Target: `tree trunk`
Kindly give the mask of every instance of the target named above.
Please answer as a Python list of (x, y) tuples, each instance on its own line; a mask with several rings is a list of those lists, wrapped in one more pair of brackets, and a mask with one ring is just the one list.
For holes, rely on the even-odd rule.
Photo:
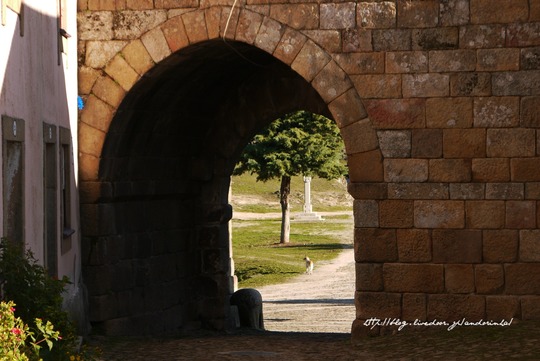
[(280, 243), (289, 243), (290, 233), (290, 216), (289, 199), (290, 191), (291, 177), (287, 176), (282, 176), (281, 180), (280, 193), (280, 200), (282, 215), (282, 217)]

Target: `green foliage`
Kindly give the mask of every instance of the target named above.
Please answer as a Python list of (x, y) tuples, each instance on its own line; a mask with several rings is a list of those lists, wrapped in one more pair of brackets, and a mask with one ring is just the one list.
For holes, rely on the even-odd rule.
[(18, 361), (41, 360), (39, 356), (42, 348), (41, 344), (46, 342), (49, 352), (53, 346), (53, 341), (57, 341), (60, 339), (59, 332), (54, 330), (53, 326), (48, 320), (44, 325), (42, 319), (35, 319), (36, 331), (31, 331), (28, 325), (23, 322), (21, 318), (15, 316), (15, 303), (12, 301), (6, 302), (2, 301), (0, 304), (0, 361)]
[(2, 239), (0, 243), (0, 285), (3, 292), (2, 299), (10, 300), (17, 304), (17, 312), (20, 318), (27, 324), (33, 335), (41, 335), (43, 339), (47, 335), (51, 335), (53, 324), (61, 333), (61, 338), (48, 337), (44, 341), (51, 347), (39, 349), (39, 357), (45, 360), (58, 361), (69, 360), (75, 349), (77, 337), (75, 328), (68, 315), (62, 308), (62, 294), (69, 281), (66, 277), (59, 279), (51, 278), (44, 267), (38, 264), (30, 250), (24, 251), (21, 245)]
[(278, 119), (273, 122), (259, 134), (255, 136), (251, 143), (247, 145), (234, 172), (237, 175), (246, 172), (250, 172), (257, 175), (257, 180), (264, 181), (272, 179), (278, 179), (284, 176), (290, 177), (299, 175), (314, 176), (327, 179), (334, 179), (348, 172), (343, 161), (344, 146), (337, 127), (333, 121), (323, 116), (310, 113), (306, 111), (297, 111)]

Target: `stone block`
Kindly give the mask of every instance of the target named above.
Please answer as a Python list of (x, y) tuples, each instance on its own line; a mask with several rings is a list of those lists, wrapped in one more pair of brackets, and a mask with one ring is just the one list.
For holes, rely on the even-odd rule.
[[(170, 50), (174, 52), (185, 47), (189, 45), (189, 39), (186, 32), (183, 21), (181, 16), (177, 16), (170, 19), (160, 27)], [(140, 53), (144, 58), (140, 60), (143, 60), (147, 55), (151, 58), (145, 48), (145, 51)], [(138, 50), (142, 51), (143, 49)]]
[(471, 179), (471, 163), (470, 159), (429, 159), (429, 182), (469, 182)]
[[(100, 99), (93, 95), (91, 95), (87, 98), (84, 110), (81, 113), (80, 118), (81, 124), (83, 123), (103, 132), (107, 132), (114, 113), (113, 108), (109, 105)], [(98, 153), (97, 156), (101, 156), (101, 153)], [(78, 134), (83, 134), (80, 130)]]
[(458, 230), (434, 230), (432, 235), (433, 249), (433, 263), (482, 263), (482, 233), (478, 230), (470, 230), (460, 229)]
[(104, 76), (98, 78), (92, 90), (93, 94), (114, 108), (118, 108), (123, 99), (125, 95), (125, 90), (108, 76)]
[(285, 31), (285, 26), (282, 24), (272, 19), (265, 17), (262, 23), (255, 40), (255, 45), (259, 48), (271, 54), (274, 52), (281, 38)]
[(505, 277), (505, 293), (509, 295), (523, 295), (540, 294), (540, 263), (512, 263), (504, 265)]
[(98, 179), (98, 175), (99, 167), (100, 157), (94, 156), (89, 154), (85, 154), (82, 150), (79, 155), (79, 176), (82, 181), (93, 181)]
[(520, 318), (521, 313), (520, 301), (518, 297), (508, 296), (502, 296), (495, 295), (491, 296), (486, 296), (486, 319), (488, 320), (499, 321), (503, 319), (508, 321), (514, 318)]
[(379, 2), (361, 2), (357, 4), (357, 25), (363, 28), (378, 29), (387, 29), (394, 28), (396, 24), (396, 6), (394, 2), (386, 1)]
[(342, 48), (341, 39), (341, 32), (338, 30), (306, 30), (302, 32), (309, 38), (324, 49), (329, 53), (340, 53)]
[(479, 49), (477, 53), (477, 71), (517, 71), (520, 67), (520, 54), (519, 49)]
[(474, 99), (474, 126), (477, 127), (497, 128), (508, 127), (516, 127), (519, 123), (519, 97), (479, 97)]
[(332, 101), (328, 106), (339, 128), (342, 128), (363, 119), (367, 118), (367, 113), (357, 92), (353, 89), (350, 89)]
[(421, 128), (425, 128), (425, 120), (426, 116), (425, 103), (425, 99), (387, 99), (385, 100), (365, 100), (364, 103), (368, 114), (374, 127), (378, 129), (400, 129)]
[(428, 53), (423, 51), (404, 51), (400, 52), (386, 52), (386, 73), (412, 73), (427, 72), (428, 68)]
[(372, 30), (373, 51), (407, 51), (411, 50), (411, 42), (412, 34), (410, 29), (386, 29), (382, 30)]
[(536, 228), (536, 201), (506, 201), (506, 228), (515, 229)]
[(480, 321), (481, 319), (485, 319), (485, 300), (484, 296), (470, 295), (434, 294), (436, 295), (428, 295), (427, 312), (427, 319), (431, 321), (435, 319), (448, 322), (451, 327), (451, 322), (461, 320), (464, 318), (470, 322)]
[(527, 48), (521, 49), (520, 57), (521, 65), (521, 69), (526, 70), (533, 70), (540, 69), (540, 47), (535, 47), (531, 48)]
[(422, 293), (406, 293), (402, 295), (402, 314), (401, 319), (406, 321), (413, 322), (416, 320), (419, 320), (426, 321), (427, 303), (426, 295)]
[(509, 47), (519, 47), (536, 46), (540, 45), (540, 39), (538, 36), (540, 29), (540, 23), (535, 22), (533, 23), (515, 23), (508, 25), (506, 41), (506, 45)]
[(410, 1), (399, 1), (397, 9), (397, 27), (408, 28), (432, 28), (437, 26), (439, 21), (439, 2), (434, 0), (426, 0), (424, 1), (418, 1), (414, 2)]
[(355, 263), (356, 285), (356, 291), (362, 291), (360, 292), (370, 291), (375, 292), (383, 290), (383, 268), (382, 264), (374, 263)]
[(139, 78), (139, 76), (135, 70), (131, 68), (124, 58), (119, 54), (114, 57), (105, 68), (105, 72), (121, 86), (124, 90), (129, 91)]
[(506, 182), (510, 181), (510, 169), (509, 160), (506, 158), (479, 158), (472, 160), (472, 177), (473, 181), (482, 182)]
[(384, 159), (384, 179), (388, 182), (425, 182), (428, 178), (428, 161), (424, 159)]
[(503, 25), (492, 24), (488, 25), (472, 25), (460, 27), (459, 36), (459, 42), (462, 47), (474, 49), (485, 48), (499, 48), (505, 45), (506, 30)]
[(197, 0), (154, 0), (155, 8), (171, 9), (180, 8), (190, 8), (197, 7), (199, 3)]
[(472, 116), (473, 114), (473, 102), (471, 98), (457, 97), (459, 98), (434, 98), (426, 100), (426, 123), (429, 128), (467, 128), (471, 127), (473, 120)]
[(540, 182), (531, 182), (525, 184), (525, 199), (532, 199), (539, 200), (540, 198)]
[(517, 183), (486, 183), (486, 190), (485, 199), (524, 199), (524, 191), (523, 184)]
[(443, 129), (443, 153), (445, 158), (484, 158), (486, 155), (486, 129)]
[(78, 70), (78, 94), (90, 94), (92, 88), (100, 75), (99, 71), (85, 66), (80, 66)]
[(507, 1), (503, 0), (471, 0), (470, 10), (471, 14), (471, 22), (475, 24), (508, 23), (528, 21), (528, 0), (522, 0)]
[(388, 186), (388, 198), (393, 199), (448, 199), (448, 185), (444, 184), (424, 183), (390, 183)]
[(406, 158), (411, 156), (411, 131), (388, 130), (386, 131), (378, 131), (377, 134), (379, 147), (380, 147), (383, 157), (388, 158)]
[(354, 28), (356, 25), (356, 10), (355, 12), (356, 4), (353, 2), (347, 2), (343, 3), (322, 3), (320, 6), (320, 29), (339, 29)]
[(444, 274), (443, 265), (427, 264), (402, 264), (386, 263), (383, 267), (383, 278), (385, 287), (385, 291), (392, 292), (423, 293), (441, 293), (444, 289)]
[(466, 217), (466, 227), (470, 229), (496, 229), (503, 228), (505, 224), (505, 206), (504, 201), (466, 201), (465, 209)]
[(353, 203), (354, 218), (355, 222), (355, 227), (367, 228), (370, 227), (379, 227), (379, 209), (378, 202), (374, 200), (355, 200)]
[(450, 88), (452, 96), (487, 96), (491, 95), (491, 75), (487, 73), (466, 72), (468, 73), (452, 73), (450, 77)]
[(78, 31), (77, 35), (79, 41), (100, 40), (112, 40), (114, 36), (113, 27), (113, 13), (109, 11), (91, 11), (87, 12), (78, 12), (77, 17)]
[(477, 183), (453, 183), (449, 185), (449, 189), (450, 199), (461, 199), (465, 200), (470, 199), (484, 199), (485, 195), (485, 185)]
[(534, 97), (523, 97), (521, 100), (521, 105), (520, 124), (522, 127), (533, 128), (540, 128), (540, 99), (539, 95)]
[(518, 181), (532, 182), (540, 181), (540, 158), (515, 158), (511, 160), (510, 164), (511, 170), (511, 177), (512, 181)]
[(143, 75), (145, 73), (153, 67), (155, 63), (153, 62), (152, 58), (140, 40), (136, 40), (129, 43), (122, 51), (122, 53), (126, 61), (139, 75)]
[(294, 60), (304, 45), (307, 40), (307, 37), (299, 32), (294, 31), (289, 29), (285, 29), (285, 31), (273, 54), (275, 57), (279, 59), (286, 64), (291, 64)]
[(444, 266), (445, 288), (445, 292), (456, 294), (469, 294), (475, 292), (475, 282), (473, 265), (469, 264), (448, 264)]
[(79, 134), (78, 138), (79, 148), (81, 152), (98, 157), (100, 157), (103, 145), (105, 139), (106, 133), (91, 126), (83, 122), (79, 122)]
[(397, 98), (401, 97), (401, 78), (399, 75), (375, 74), (367, 74), (365, 75), (352, 75), (351, 78), (359, 95), (364, 99), (375, 98)]
[(534, 129), (487, 129), (487, 157), (530, 157), (535, 155), (536, 151), (536, 136)]
[(311, 81), (332, 59), (318, 46), (312, 41), (308, 40), (304, 45), (292, 63), (290, 67), (308, 81)]
[(200, 11), (192, 11), (194, 12), (189, 12), (182, 15), (182, 19), (185, 26), (186, 33), (190, 43), (191, 44), (203, 41), (208, 39), (208, 31), (206, 25), (205, 16), (204, 12)]
[(440, 21), (439, 21), (442, 26), (451, 26), (464, 25), (468, 24), (470, 19), (469, 0), (448, 0), (450, 1), (441, 2), (440, 5)]
[(113, 12), (114, 20), (113, 18), (114, 23), (113, 27), (114, 33), (114, 38), (119, 40), (136, 39), (150, 30), (155, 28), (167, 20), (167, 12), (163, 10), (146, 10), (136, 11), (129, 10), (125, 11)]
[(406, 200), (386, 200), (379, 203), (379, 226), (383, 228), (409, 228), (413, 226), (413, 202)]
[(360, 319), (364, 319), (377, 318), (381, 319), (388, 318), (401, 318), (401, 294), (381, 292), (356, 292), (355, 297), (355, 301), (357, 313), (356, 317)]
[(430, 201), (415, 201), (414, 206), (414, 219), (415, 227), (420, 228), (462, 228), (464, 225), (464, 205), (462, 201), (454, 201), (432, 200)]
[(347, 187), (349, 193), (354, 199), (359, 200), (365, 199), (369, 200), (380, 199), (387, 199), (387, 187), (386, 183), (353, 183), (349, 182)]
[(355, 250), (355, 260), (358, 262), (392, 262), (397, 260), (397, 249), (396, 234), (394, 230), (390, 230), (374, 228), (355, 228), (355, 240), (354, 244)]
[(345, 53), (337, 54), (334, 56), (337, 63), (350, 75), (359, 74), (369, 74), (384, 73), (385, 67), (384, 53), (377, 52), (375, 53)]
[(105, 295), (99, 295), (91, 296), (89, 301), (92, 307), (90, 307), (90, 313), (89, 317), (91, 322), (100, 322), (116, 318), (118, 315), (118, 309), (117, 305), (116, 296), (114, 293), (112, 293)]
[[(220, 14), (219, 27), (219, 31), (220, 37), (227, 39), (234, 39), (236, 32), (236, 28), (240, 14), (241, 8), (239, 7), (233, 7), (231, 8), (222, 8)], [(213, 23), (212, 28), (216, 30), (217, 24)], [(217, 16), (217, 14), (214, 15)]]
[(520, 297), (521, 305), (522, 319), (527, 320), (540, 321), (540, 296), (523, 296), (525, 297)]
[(502, 265), (488, 264), (481, 264), (479, 265), (475, 265), (475, 276), (476, 292), (479, 294), (497, 294), (502, 292), (504, 288), (504, 274)]
[(153, 9), (154, 5), (152, 0), (126, 0), (126, 8), (129, 9), (134, 10), (138, 10)]
[(371, 121), (367, 118), (362, 120), (361, 120), (340, 129), (340, 132), (346, 146), (347, 154), (352, 154), (365, 152), (375, 150), (378, 145), (378, 141), (377, 136), (371, 125)]
[(443, 144), (442, 139), (442, 134), (443, 134), (441, 129), (412, 129), (412, 137), (411, 156), (414, 158), (440, 158), (442, 155)]
[(320, 19), (319, 16), (319, 8), (317, 4), (313, 3), (298, 3), (296, 4), (273, 4), (270, 8), (270, 17), (280, 22), (288, 25), (294, 29), (301, 29), (305, 30), (318, 28)]
[[(540, 94), (540, 70), (525, 70), (518, 72), (504, 72), (494, 73), (492, 76), (492, 91), (494, 96), (519, 96), (536, 95)], [(540, 33), (540, 28), (538, 30)]]
[(349, 77), (334, 61), (331, 61), (316, 75), (312, 82), (312, 85), (325, 102), (329, 103), (333, 100), (353, 87)]
[(428, 230), (418, 229), (397, 229), (397, 236), (398, 256), (399, 262), (427, 262), (431, 261), (431, 238)]
[(357, 29), (344, 29), (342, 32), (343, 53), (352, 52), (371, 51), (373, 50), (372, 41), (372, 34), (371, 30)]
[(236, 29), (236, 35), (235, 39), (249, 44), (253, 44), (257, 36), (263, 20), (263, 16), (257, 13), (251, 11), (241, 10)]
[(352, 154), (348, 155), (349, 176), (351, 182), (380, 182), (384, 180), (382, 156), (379, 150), (374, 150), (368, 152)]
[(88, 41), (86, 44), (85, 61), (85, 65), (95, 69), (99, 69), (105, 67), (110, 60), (112, 59), (126, 46), (127, 42), (125, 41)]
[(85, 282), (85, 284), (88, 288), (88, 294), (90, 297), (103, 295), (109, 293), (111, 288), (112, 276), (113, 268), (109, 265), (100, 265), (98, 266), (87, 266), (83, 268), (83, 275)]
[[(87, 0), (87, 10), (116, 10), (115, 4), (115, 0)], [(77, 8), (81, 11), (83, 9)]]
[(459, 49), (461, 50), (435, 50), (429, 52), (429, 72), (467, 72), (476, 70), (476, 50)]
[(445, 27), (441, 28), (415, 29), (412, 33), (412, 50), (433, 50), (456, 49), (459, 47), (459, 35), (457, 27)]
[(536, 229), (532, 230), (520, 230), (519, 255), (519, 260), (522, 262), (540, 262), (540, 230)]
[(442, 97), (450, 95), (449, 86), (449, 74), (427, 73), (424, 74), (407, 74), (403, 75), (402, 86), (403, 97), (407, 98), (424, 97)]
[(529, 20), (532, 21), (540, 21), (540, 2), (536, 1), (531, 1), (530, 3), (530, 7)]

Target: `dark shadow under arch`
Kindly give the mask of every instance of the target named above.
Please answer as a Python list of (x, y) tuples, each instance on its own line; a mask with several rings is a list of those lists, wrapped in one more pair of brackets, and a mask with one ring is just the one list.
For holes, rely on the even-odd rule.
[(87, 232), (83, 241), (90, 250), (88, 259), (83, 261), (84, 273), (90, 296), (91, 320), (95, 328), (109, 334), (147, 334), (204, 327), (223, 330), (231, 326), (228, 302), (232, 287), (229, 223), (233, 213), (228, 199), (231, 173), (242, 149), (258, 130), (281, 115), (301, 109), (331, 117), (326, 104), (308, 82), (278, 60), (256, 47), (242, 43), (213, 40), (190, 46), (171, 55), (145, 74), (126, 96), (111, 124), (102, 151), (99, 172), (101, 195), (96, 206), (99, 221), (93, 232)]

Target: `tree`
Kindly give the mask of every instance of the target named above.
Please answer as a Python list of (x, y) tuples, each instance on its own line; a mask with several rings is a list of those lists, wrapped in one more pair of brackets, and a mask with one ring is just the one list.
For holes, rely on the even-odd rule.
[(251, 141), (245, 148), (233, 173), (237, 175), (247, 172), (257, 175), (257, 181), (267, 181), (271, 179), (281, 179), (280, 192), (280, 201), (282, 217), (280, 243), (288, 243), (290, 232), (290, 212), (289, 201), (291, 177), (300, 175), (309, 176), (316, 176), (326, 179), (335, 179), (345, 174), (347, 170), (343, 160), (344, 152), (344, 146), (337, 127), (333, 121), (323, 116), (304, 111), (296, 111), (274, 121)]

